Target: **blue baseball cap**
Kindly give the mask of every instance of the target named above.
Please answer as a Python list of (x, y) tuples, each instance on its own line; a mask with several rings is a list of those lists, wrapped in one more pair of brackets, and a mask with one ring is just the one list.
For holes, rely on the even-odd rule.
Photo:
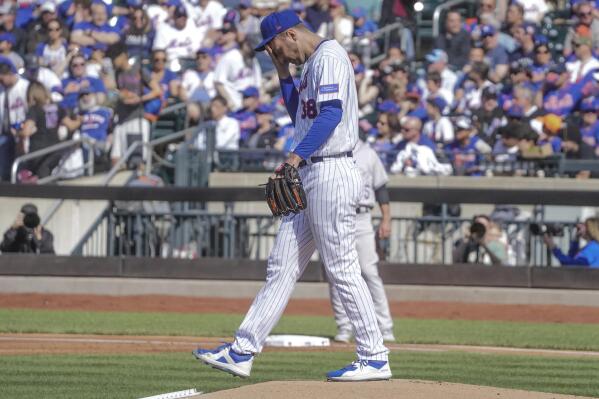
[(0, 42), (4, 41), (8, 41), (9, 42), (14, 46), (16, 41), (15, 40), (15, 36), (11, 33), (8, 32), (0, 34)]
[(491, 25), (483, 25), (480, 30), (481, 36), (482, 38), (487, 37), (495, 35), (496, 31), (495, 27)]
[(546, 36), (543, 34), (535, 34), (533, 38), (535, 47), (538, 46), (543, 46), (548, 45), (549, 42), (547, 36)]
[(183, 4), (180, 4), (175, 7), (173, 18), (188, 17), (187, 10)]
[(354, 73), (357, 74), (365, 72), (365, 67), (364, 65), (360, 63), (361, 64), (357, 64), (354, 69)]
[(408, 98), (420, 99), (422, 96), (422, 91), (418, 85), (414, 83), (410, 83), (409, 85), (408, 83), (406, 90), (405, 97)]
[(360, 7), (358, 6), (353, 9), (351, 13), (352, 17), (353, 17), (356, 19), (363, 18), (367, 16), (367, 14), (366, 10), (362, 7)]
[(127, 6), (133, 8), (142, 8), (143, 6), (143, 0), (127, 0)]
[(260, 28), (263, 40), (255, 47), (255, 51), (264, 51), (267, 44), (277, 35), (301, 23), (303, 23), (293, 10), (284, 10), (279, 12), (274, 12), (265, 17), (261, 23)]
[(14, 64), (10, 58), (0, 55), (0, 64), (5, 64), (9, 66), (10, 70), (13, 74), (16, 74), (17, 72), (16, 68)]
[(443, 98), (439, 96), (434, 96), (436, 97), (429, 97), (427, 100), (428, 103), (438, 108), (440, 110), (439, 111), (443, 112), (447, 106), (447, 102)]
[(259, 97), (260, 94), (258, 89), (256, 87), (252, 86), (250, 86), (243, 90), (242, 93), (243, 97)]
[(599, 108), (599, 97), (596, 98), (590, 97), (581, 102), (580, 110), (584, 112), (596, 112)]
[(399, 106), (393, 101), (391, 100), (386, 100), (377, 105), (377, 110), (380, 112), (387, 112), (398, 113), (400, 110)]
[(524, 113), (523, 109), (519, 106), (515, 105), (513, 105), (507, 110), (506, 115), (511, 118), (520, 118), (524, 117)]

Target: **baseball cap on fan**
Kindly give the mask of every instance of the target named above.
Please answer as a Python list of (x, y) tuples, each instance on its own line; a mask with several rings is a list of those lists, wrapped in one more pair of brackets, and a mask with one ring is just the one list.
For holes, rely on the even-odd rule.
[(283, 11), (271, 13), (262, 20), (260, 28), (263, 40), (258, 45), (255, 49), (255, 51), (264, 51), (267, 44), (274, 39), (275, 36), (297, 25), (303, 23), (294, 11), (289, 9)]

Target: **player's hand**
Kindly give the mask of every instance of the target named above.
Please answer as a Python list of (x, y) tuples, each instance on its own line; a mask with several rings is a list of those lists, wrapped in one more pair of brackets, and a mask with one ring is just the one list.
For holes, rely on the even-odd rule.
[(289, 62), (285, 60), (282, 56), (275, 53), (272, 49), (268, 43), (265, 47), (266, 51), (270, 57), (276, 69), (280, 79), (284, 79), (290, 76), (289, 67)]
[(302, 158), (296, 154), (292, 152), (288, 155), (288, 156), (287, 160), (285, 162), (291, 165), (297, 169), (299, 166), (299, 164), (302, 160)]
[(391, 220), (387, 219), (382, 219), (378, 229), (378, 235), (380, 239), (385, 239), (390, 237), (391, 231)]

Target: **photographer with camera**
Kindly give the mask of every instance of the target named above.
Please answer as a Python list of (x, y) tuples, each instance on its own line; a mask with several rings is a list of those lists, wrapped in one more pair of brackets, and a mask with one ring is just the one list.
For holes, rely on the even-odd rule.
[(25, 253), (48, 254), (54, 254), (53, 241), (53, 235), (40, 224), (41, 222), (36, 205), (30, 204), (25, 204), (22, 207), (13, 225), (4, 233), (4, 237), (0, 247), (1, 253)]
[(472, 263), (498, 265), (508, 264), (508, 246), (506, 237), (499, 226), (495, 223), (486, 215), (478, 215), (473, 217), (472, 223), (469, 230), (469, 233), (465, 239), (460, 239), (455, 243), (452, 255), (454, 263)]
[[(594, 268), (599, 268), (599, 218), (595, 217), (587, 218), (584, 223), (577, 224), (576, 229), (576, 234), (575, 239), (571, 241), (569, 250), (567, 255), (562, 252), (556, 245), (553, 238), (556, 229), (543, 228), (543, 240), (552, 253), (560, 262), (562, 266), (584, 266)], [(587, 241), (587, 244), (580, 250), (580, 239)]]

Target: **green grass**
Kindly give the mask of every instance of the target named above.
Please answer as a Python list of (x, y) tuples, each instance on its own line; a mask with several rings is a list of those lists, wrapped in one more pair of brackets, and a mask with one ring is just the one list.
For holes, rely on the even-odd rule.
[[(118, 355), (114, 356), (96, 355), (3, 356), (0, 371), (0, 397), (25, 399), (78, 398), (135, 398), (179, 390), (193, 388), (206, 392), (237, 387), (244, 384), (275, 380), (322, 380), (325, 372), (339, 367), (351, 361), (353, 354), (340, 352), (325, 353), (313, 352), (266, 352), (255, 361), (251, 380), (242, 380), (214, 370), (195, 361), (190, 354), (179, 353), (173, 354)], [(468, 354), (464, 353), (408, 353), (391, 354), (391, 362), (395, 378), (432, 380), (589, 396), (599, 396), (599, 362), (595, 360), (560, 358)]]
[[(0, 333), (71, 333), (88, 334), (218, 336), (231, 336), (242, 319), (242, 315), (204, 314), (100, 312), (0, 309)], [(599, 327), (591, 324), (568, 324), (442, 320), (396, 319), (395, 324), (395, 333), (400, 343), (487, 345), (516, 347), (582, 350), (599, 350)], [(272, 333), (294, 333), (312, 335), (333, 336), (335, 332), (335, 325), (332, 317), (299, 316), (284, 316)]]

